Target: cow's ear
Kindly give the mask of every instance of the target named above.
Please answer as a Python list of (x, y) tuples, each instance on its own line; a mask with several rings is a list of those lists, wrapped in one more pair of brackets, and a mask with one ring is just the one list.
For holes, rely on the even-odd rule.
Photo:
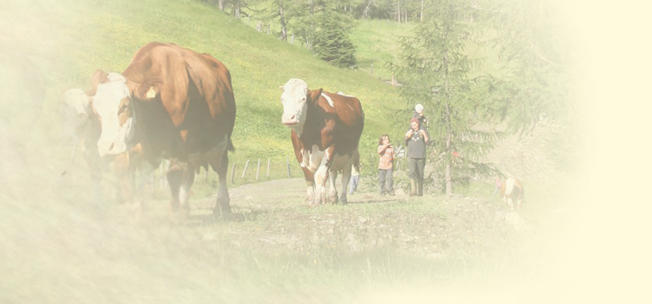
[(314, 102), (316, 103), (318, 101), (321, 94), (323, 90), (321, 87), (320, 89), (314, 90), (312, 90), (308, 92), (309, 102)]
[(136, 98), (140, 100), (147, 101), (155, 100), (158, 96), (160, 93), (158, 86), (150, 84), (144, 84), (137, 87), (136, 88), (132, 93)]
[(96, 93), (98, 85), (102, 83), (108, 82), (108, 73), (100, 69), (99, 69), (94, 72), (94, 73), (91, 78), (91, 85), (90, 89), (85, 93), (90, 96), (94, 96)]

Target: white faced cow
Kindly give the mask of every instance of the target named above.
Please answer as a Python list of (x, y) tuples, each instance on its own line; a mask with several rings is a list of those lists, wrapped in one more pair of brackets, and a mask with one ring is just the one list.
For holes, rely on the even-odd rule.
[(171, 43), (152, 42), (138, 50), (128, 67), (121, 73), (106, 73), (99, 71), (105, 77), (97, 77), (92, 90), (92, 110), (100, 125), (100, 133), (96, 143), (99, 155), (107, 159), (126, 158), (124, 163), (131, 167), (135, 156), (156, 167), (161, 159), (170, 159), (170, 166), (167, 177), (172, 196), (171, 204), (174, 211), (181, 207), (188, 211), (188, 200), (196, 171), (201, 167), (211, 166), (220, 177), (217, 201), (214, 211), (215, 215), (228, 216), (231, 212), (226, 182), (226, 175), (228, 164), (228, 151), (233, 150), (231, 138), (235, 120), (236, 108), (229, 71), (222, 63), (210, 55), (198, 53)]
[(364, 124), (364, 114), (358, 98), (326, 92), (321, 89), (309, 90), (307, 83), (300, 79), (290, 79), (282, 88), (281, 102), (283, 106), (282, 123), (291, 129), (291, 137), (296, 157), (303, 170), (307, 185), (307, 201), (314, 204), (326, 202), (325, 184), (330, 175), (330, 200), (335, 203), (338, 199), (337, 189), (335, 185), (338, 170), (342, 172), (342, 190), (339, 199), (342, 203), (347, 203), (346, 190), (351, 174), (352, 165), (359, 169), (359, 160), (358, 145)]

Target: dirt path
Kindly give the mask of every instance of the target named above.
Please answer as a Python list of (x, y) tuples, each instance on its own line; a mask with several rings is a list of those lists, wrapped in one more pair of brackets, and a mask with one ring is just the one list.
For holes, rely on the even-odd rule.
[[(303, 178), (287, 178), (242, 185), (228, 189), (231, 200), (231, 206), (235, 212), (245, 212), (256, 209), (282, 208), (280, 209), (310, 207), (305, 203), (306, 185)], [(348, 196), (348, 204), (355, 204), (399, 202), (407, 200), (407, 196), (382, 196), (376, 193), (362, 192), (357, 192)], [(205, 213), (211, 211), (215, 203), (215, 198), (212, 196), (208, 197), (191, 199), (191, 204), (192, 212)]]

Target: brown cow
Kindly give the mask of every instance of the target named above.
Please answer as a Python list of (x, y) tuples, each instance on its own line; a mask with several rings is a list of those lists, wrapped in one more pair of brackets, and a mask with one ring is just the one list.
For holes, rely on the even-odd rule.
[(91, 92), (95, 92), (92, 107), (101, 124), (101, 132), (97, 144), (98, 153), (104, 157), (124, 157), (126, 150), (131, 155), (139, 155), (143, 160), (157, 165), (161, 158), (171, 159), (167, 177), (172, 196), (172, 206), (175, 211), (181, 205), (187, 212), (189, 195), (195, 172), (202, 166), (210, 166), (219, 174), (220, 182), (214, 214), (225, 216), (230, 213), (229, 197), (226, 185), (226, 176), (228, 164), (227, 150), (232, 150), (231, 137), (234, 125), (236, 109), (229, 71), (223, 64), (208, 54), (200, 54), (174, 44), (153, 42), (140, 49), (122, 74), (108, 73)]
[(337, 190), (335, 184), (338, 171), (342, 171), (342, 190), (339, 198), (342, 203), (347, 203), (347, 193), (346, 188), (350, 179), (352, 165), (359, 169), (359, 160), (358, 145), (364, 124), (364, 114), (359, 100), (354, 97), (329, 93), (322, 90), (309, 90), (306, 82), (299, 79), (291, 79), (281, 87), (283, 91), (281, 98), (283, 105), (282, 123), (291, 129), (291, 137), (296, 157), (303, 170), (307, 185), (307, 201), (313, 203), (324, 203), (326, 199), (325, 185), (329, 175), (331, 180), (330, 197), (334, 203), (338, 200)]

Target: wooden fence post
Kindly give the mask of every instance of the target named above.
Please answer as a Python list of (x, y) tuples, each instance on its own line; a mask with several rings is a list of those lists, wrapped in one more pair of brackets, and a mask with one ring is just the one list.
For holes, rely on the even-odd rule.
[(261, 160), (260, 162), (260, 157), (257, 162), (257, 166), (255, 180), (257, 181), (259, 180), (260, 164)]
[(267, 161), (267, 168), (266, 177), (269, 178), (270, 176), (270, 158), (268, 158)]
[(249, 161), (250, 160), (246, 160), (245, 165), (242, 172), (241, 177), (242, 178), (244, 178), (248, 167)]

